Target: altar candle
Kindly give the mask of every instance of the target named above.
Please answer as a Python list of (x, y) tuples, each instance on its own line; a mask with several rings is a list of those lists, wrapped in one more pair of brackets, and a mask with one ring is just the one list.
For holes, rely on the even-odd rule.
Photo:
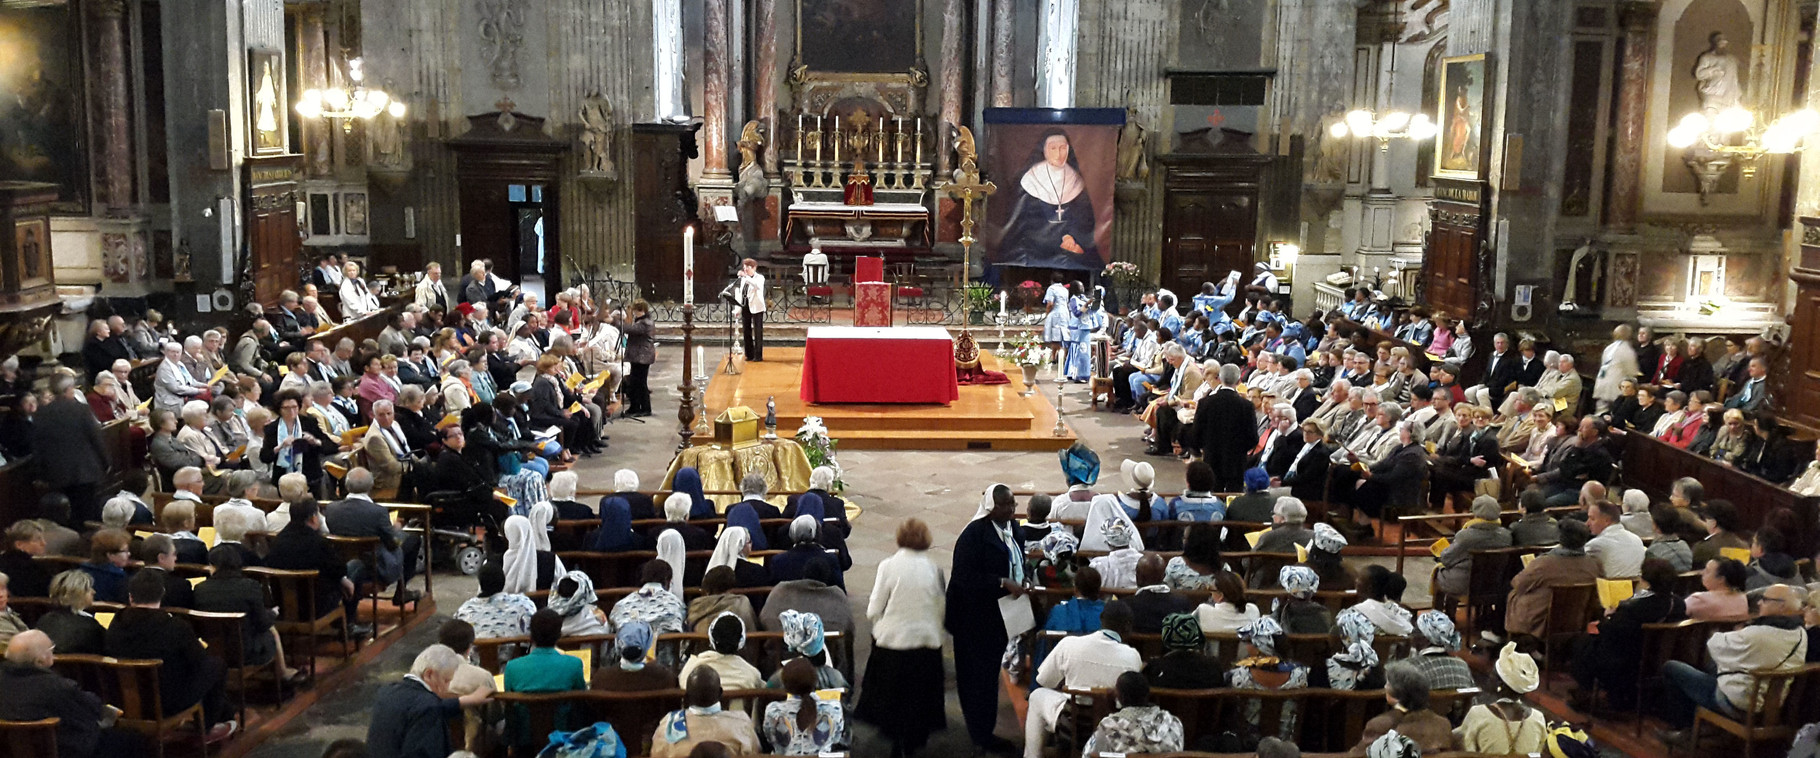
[(833, 120), (833, 160), (837, 165), (840, 161), (841, 133), (840, 119), (837, 114)]
[(884, 147), (885, 131), (881, 122), (880, 127), (876, 133), (877, 153), (876, 163), (882, 164), (885, 150)]
[(693, 364), (695, 372), (699, 375), (703, 372), (705, 367), (703, 346), (698, 344), (695, 348), (694, 362)]
[(687, 226), (684, 231), (683, 239), (684, 270), (683, 274), (684, 304), (694, 304), (694, 249), (693, 245), (694, 233), (693, 226)]
[(922, 145), (922, 122), (920, 116), (915, 119), (916, 133), (915, 158), (915, 164), (920, 165), (921, 161)]
[(822, 158), (823, 126), (823, 117), (817, 114), (817, 123), (815, 147), (815, 162), (820, 163)]
[(1002, 290), (998, 293), (999, 307), (999, 314), (1002, 323), (1006, 317), (1007, 292)]
[(800, 164), (803, 158), (804, 115), (799, 112), (796, 137), (796, 161)]
[(895, 117), (896, 127), (895, 140), (895, 162), (901, 164), (903, 161), (903, 147), (901, 139), (903, 128), (903, 118), (900, 116)]

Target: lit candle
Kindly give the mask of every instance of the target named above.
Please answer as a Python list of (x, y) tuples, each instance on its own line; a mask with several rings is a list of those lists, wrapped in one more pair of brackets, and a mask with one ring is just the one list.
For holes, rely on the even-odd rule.
[(921, 137), (923, 129), (920, 116), (915, 119), (916, 133), (916, 141), (914, 159), (915, 164), (920, 165), (921, 161), (922, 147), (922, 141)]
[(901, 164), (903, 161), (903, 146), (901, 138), (903, 131), (903, 119), (900, 115), (895, 117), (896, 126), (895, 139), (895, 162)]
[(837, 165), (840, 161), (841, 134), (840, 119), (837, 114), (833, 120), (833, 160)]
[(1007, 292), (1002, 290), (998, 293), (999, 307), (999, 314), (1002, 323), (1006, 316)]
[(685, 304), (694, 304), (694, 249), (693, 245), (694, 233), (693, 226), (687, 226), (684, 231), (683, 238), (684, 255), (683, 290)]

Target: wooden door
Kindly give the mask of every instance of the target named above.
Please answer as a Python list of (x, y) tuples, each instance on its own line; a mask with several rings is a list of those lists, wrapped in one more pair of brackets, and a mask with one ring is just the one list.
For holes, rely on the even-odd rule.
[(557, 205), (557, 166), (570, 143), (545, 136), (544, 119), (508, 111), (469, 116), (469, 130), (447, 143), (457, 154), (457, 175), (459, 186), (462, 272), (470, 262), (481, 258), (492, 260), (495, 274), (512, 282), (522, 281), (516, 246), (517, 214), (510, 195), (511, 185), (542, 185), (542, 203), (545, 217), (546, 265), (556, 269), (560, 256), (560, 225), (554, 210)]
[[(1772, 371), (1773, 396), (1777, 399), (1780, 410), (1793, 420), (1808, 424), (1820, 423), (1820, 340), (1811, 336), (1820, 333), (1820, 244), (1804, 243), (1800, 247), (1798, 261), (1789, 274), (1797, 287), (1790, 333), (1797, 338), (1789, 340), (1787, 371)], [(1803, 231), (1802, 240), (1820, 240), (1820, 217), (1799, 217), (1797, 224)]]
[(492, 259), (496, 275), (513, 282), (520, 281), (517, 258), (513, 245), (515, 234), (515, 211), (509, 200), (507, 179), (490, 177), (470, 179), (464, 177), (460, 189), (460, 215), (462, 266), (464, 272), (472, 261), (479, 259)]
[(268, 307), (275, 308), (283, 291), (298, 288), (301, 275), (307, 264), (299, 261), (301, 242), (299, 238), (296, 212), (298, 156), (273, 156), (248, 159), (245, 166), (248, 218), (245, 228), (248, 260), (254, 299)]
[(1162, 260), (1161, 284), (1185, 300), (1199, 293), (1203, 282), (1220, 281), (1233, 269), (1245, 274), (1250, 272), (1256, 244), (1257, 200), (1256, 193), (1204, 191), (1169, 192), (1165, 215), (1165, 241)]
[(1431, 232), (1423, 263), (1421, 300), (1433, 310), (1455, 316), (1485, 321), (1493, 318), (1491, 293), (1481, 291), (1481, 285), (1488, 285), (1490, 260), (1480, 249), (1485, 236), (1484, 230), (1481, 182), (1436, 178), (1436, 198), (1431, 206)]
[[(694, 132), (700, 125), (636, 124), (633, 133), (635, 160), (633, 178), (636, 197), (635, 220), (638, 246), (636, 262), (640, 296), (653, 300), (681, 300), (682, 290), (683, 253), (682, 228), (698, 221), (694, 194), (688, 189), (687, 162), (695, 151)], [(711, 300), (725, 271), (725, 258), (698, 224), (695, 241), (696, 295), (698, 302)]]

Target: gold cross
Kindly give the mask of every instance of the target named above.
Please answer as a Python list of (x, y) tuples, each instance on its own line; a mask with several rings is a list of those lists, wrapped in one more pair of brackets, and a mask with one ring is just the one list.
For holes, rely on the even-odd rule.
[(956, 142), (956, 149), (960, 162), (960, 167), (956, 172), (956, 178), (945, 187), (946, 192), (961, 202), (963, 208), (962, 235), (959, 240), (963, 246), (966, 255), (970, 258), (972, 244), (977, 241), (972, 233), (975, 225), (973, 210), (975, 203), (994, 193), (997, 189), (995, 183), (981, 181), (978, 169), (974, 138), (968, 126), (960, 126)]

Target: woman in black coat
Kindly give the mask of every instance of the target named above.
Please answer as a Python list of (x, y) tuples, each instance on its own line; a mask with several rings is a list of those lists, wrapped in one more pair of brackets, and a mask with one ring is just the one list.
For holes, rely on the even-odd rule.
[[(276, 396), (278, 418), (266, 425), (263, 431), (263, 443), (260, 449), (261, 461), (272, 465), (272, 480), (274, 484), (285, 474), (295, 471), (305, 474), (312, 491), (318, 491), (323, 474), (322, 462), (323, 456), (339, 450), (337, 442), (324, 433), (314, 418), (302, 413), (303, 396), (295, 390), (281, 390)], [(291, 447), (291, 468), (280, 464), (280, 442), (288, 442)]]
[(1379, 518), (1386, 506), (1421, 508), (1420, 497), (1420, 485), (1428, 467), (1428, 457), (1423, 444), (1423, 430), (1419, 423), (1406, 421), (1398, 424), (1399, 446), (1383, 459), (1362, 473), (1357, 485), (1358, 490), (1353, 499), (1353, 505), (1360, 512), (1372, 518)]
[(595, 426), (584, 410), (574, 413), (567, 411), (581, 398), (564, 386), (557, 373), (562, 364), (561, 356), (546, 354), (537, 363), (537, 373), (532, 382), (529, 404), (529, 418), (533, 429), (560, 428), (564, 430), (564, 444), (570, 449), (584, 456), (602, 452), (595, 435)]
[(1000, 660), (1009, 641), (999, 608), (999, 599), (1006, 596), (1023, 597), (1024, 547), (1012, 525), (1016, 504), (1009, 488), (997, 483), (987, 490), (978, 513), (957, 539), (954, 550), (952, 576), (947, 589), (945, 627), (953, 637), (957, 692), (971, 739), (980, 748), (1005, 753), (1008, 741), (992, 735), (997, 720)]
[(656, 351), (654, 339), (655, 327), (649, 312), (650, 307), (646, 301), (640, 299), (633, 302), (627, 311), (633, 320), (622, 329), (626, 340), (625, 357), (632, 366), (622, 386), (628, 400), (627, 416), (652, 416), (650, 390), (648, 384), (648, 376), (651, 365), (655, 363)]
[(214, 572), (194, 589), (194, 610), (218, 613), (244, 613), (243, 632), (246, 664), (260, 665), (272, 660), (278, 654), (277, 639), (272, 631), (276, 618), (267, 592), (260, 582), (244, 575), (242, 554), (233, 545), (220, 545), (209, 551), (209, 562)]
[(1596, 685), (1607, 691), (1608, 704), (1613, 710), (1627, 711), (1636, 704), (1639, 663), (1643, 648), (1643, 625), (1677, 621), (1686, 618), (1685, 603), (1672, 592), (1678, 575), (1664, 559), (1648, 558), (1641, 568), (1641, 582), (1635, 595), (1619, 603), (1614, 610), (1597, 623), (1597, 633), (1578, 636), (1571, 647), (1572, 670), (1578, 689), (1570, 694), (1570, 703), (1581, 712), (1586, 712)]

